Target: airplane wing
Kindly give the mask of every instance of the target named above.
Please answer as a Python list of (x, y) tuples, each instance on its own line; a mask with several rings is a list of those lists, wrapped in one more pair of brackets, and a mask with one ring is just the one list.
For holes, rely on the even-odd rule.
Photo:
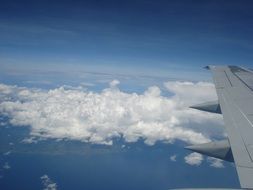
[(213, 142), (200, 145), (196, 145), (185, 147), (189, 149), (204, 154), (229, 161), (234, 161), (242, 188), (249, 189), (253, 189), (253, 71), (241, 67), (233, 66), (207, 66), (206, 68), (211, 70), (212, 72), (218, 98), (218, 102), (210, 102), (194, 106), (191, 108), (217, 113), (222, 113), (225, 125), (225, 128), (228, 135), (228, 139), (221, 141)]

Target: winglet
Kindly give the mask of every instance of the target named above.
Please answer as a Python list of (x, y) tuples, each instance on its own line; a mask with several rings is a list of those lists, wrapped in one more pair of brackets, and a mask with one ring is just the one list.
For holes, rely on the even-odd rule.
[(222, 113), (221, 110), (220, 106), (218, 102), (219, 101), (212, 101), (208, 102), (196, 105), (190, 106), (190, 108), (191, 108), (203, 111), (214, 113), (220, 114)]
[(216, 141), (203, 144), (195, 145), (193, 145), (185, 147), (185, 149), (200, 153), (206, 155), (217, 158), (232, 162), (234, 161), (233, 158), (233, 156), (231, 150), (230, 144), (228, 140), (223, 140), (221, 141)]

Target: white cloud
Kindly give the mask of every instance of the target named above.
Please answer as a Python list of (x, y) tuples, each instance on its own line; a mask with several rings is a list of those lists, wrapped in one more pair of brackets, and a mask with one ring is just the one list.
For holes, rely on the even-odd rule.
[[(186, 163), (190, 165), (194, 165), (199, 166), (204, 160), (204, 159), (203, 155), (202, 155), (198, 153), (192, 153), (184, 157)], [(219, 168), (223, 168), (225, 167), (223, 163), (223, 160), (222, 160), (215, 158), (211, 157), (207, 157), (207, 161), (211, 167)]]
[(33, 137), (28, 137), (23, 139), (21, 142), (27, 144), (33, 143), (37, 143), (39, 141), (35, 138), (37, 137), (31, 136)]
[(171, 157), (170, 155), (170, 160), (174, 162), (176, 161), (177, 155), (172, 155)]
[(11, 168), (8, 162), (5, 162), (3, 166), (3, 169), (9, 170)]
[(195, 122), (204, 125), (209, 122), (216, 124), (220, 124), (221, 118), (215, 114), (205, 113), (188, 108), (189, 105), (216, 98), (216, 96), (213, 84), (200, 82), (199, 83), (183, 82), (168, 82), (164, 84), (171, 94), (174, 94), (170, 97), (161, 96), (161, 90), (156, 86), (149, 87), (143, 94), (131, 93), (126, 93), (116, 88), (120, 81), (114, 80), (110, 83), (110, 88), (105, 89), (101, 92), (93, 92), (85, 90), (81, 88), (67, 88), (62, 87), (50, 90), (34, 89), (0, 84), (0, 114), (10, 117), (10, 124), (18, 126), (30, 126), (30, 133), (31, 137), (24, 140), (26, 142), (35, 142), (39, 139), (43, 139), (52, 138), (57, 139), (78, 140), (98, 144), (104, 144), (111, 145), (114, 138), (123, 138), (127, 142), (135, 142), (140, 139), (144, 140), (146, 144), (152, 145), (157, 141), (163, 141), (172, 143), (175, 140), (181, 140), (192, 144), (209, 142), (210, 138), (199, 131), (195, 131), (193, 127)]
[(7, 156), (11, 154), (11, 151), (6, 151), (8, 152), (3, 153), (3, 155)]
[(194, 165), (198, 166), (202, 163), (203, 159), (203, 156), (201, 154), (197, 153), (192, 153), (184, 157), (186, 163), (190, 165)]
[(180, 81), (172, 82), (171, 81), (169, 82), (164, 83), (165, 87), (171, 92), (175, 94), (174, 99), (176, 99), (181, 106), (190, 105), (201, 102), (215, 100), (217, 99), (216, 90), (215, 92), (214, 84), (207, 82), (199, 82), (195, 83), (191, 82), (178, 82)]
[(52, 181), (48, 176), (49, 175), (44, 175), (39, 178), (43, 181), (42, 182), (44, 189), (42, 190), (56, 190), (57, 188), (57, 184)]
[(210, 164), (211, 167), (220, 168), (224, 168), (223, 161), (222, 160), (211, 157), (208, 157), (207, 160)]
[(118, 87), (116, 86), (120, 84), (121, 83), (117, 80), (114, 80), (109, 83), (111, 88), (113, 88)]

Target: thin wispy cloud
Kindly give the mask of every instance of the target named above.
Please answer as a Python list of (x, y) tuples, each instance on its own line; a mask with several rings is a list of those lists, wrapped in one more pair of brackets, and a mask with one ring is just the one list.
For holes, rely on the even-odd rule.
[(174, 162), (177, 161), (177, 155), (172, 155), (171, 157), (170, 155), (170, 160)]
[(7, 156), (11, 154), (11, 151), (8, 151), (2, 154), (5, 156)]
[(8, 170), (11, 168), (11, 167), (8, 162), (5, 162), (3, 166), (3, 169)]

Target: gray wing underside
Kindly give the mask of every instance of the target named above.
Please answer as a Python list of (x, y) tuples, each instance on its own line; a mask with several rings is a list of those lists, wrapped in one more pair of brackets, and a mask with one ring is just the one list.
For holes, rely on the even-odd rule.
[(242, 188), (253, 188), (253, 90), (253, 74), (251, 70), (249, 70), (235, 66), (207, 66), (212, 72), (221, 111), (222, 112), (226, 131), (228, 135), (229, 141), (240, 182)]

